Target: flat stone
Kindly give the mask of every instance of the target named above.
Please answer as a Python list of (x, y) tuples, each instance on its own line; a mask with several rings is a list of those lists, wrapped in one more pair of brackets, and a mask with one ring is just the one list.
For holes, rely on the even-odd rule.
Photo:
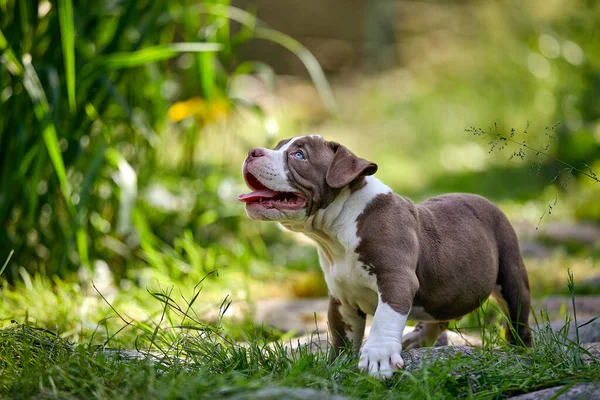
[[(327, 352), (330, 348), (330, 344), (331, 340), (327, 331), (321, 332), (316, 331), (312, 333), (291, 339), (282, 343), (290, 352), (301, 347), (304, 351), (308, 351), (314, 353), (321, 350)], [(482, 346), (481, 339), (468, 335), (451, 331), (445, 331), (440, 337), (434, 347), (478, 347)], [(363, 342), (367, 340), (369, 336), (371, 327), (367, 326), (365, 330), (365, 335)], [(404, 334), (411, 332), (415, 327), (405, 327)]]
[[(477, 348), (468, 346), (437, 346), (435, 347), (426, 347), (408, 350), (403, 350), (401, 354), (405, 363), (404, 369), (408, 371), (413, 371), (439, 360), (446, 360), (455, 358), (459, 356), (465, 356), (472, 357), (477, 355), (481, 350)], [(315, 352), (320, 351), (329, 351), (331, 347), (327, 337), (320, 337), (315, 336), (295, 339), (283, 344), (288, 352), (301, 351)], [(505, 354), (500, 352), (498, 354)]]
[(600, 362), (600, 342), (593, 342), (591, 343), (585, 343), (581, 346), (585, 349), (586, 349), (589, 354), (584, 354), (582, 357), (584, 362), (589, 363), (596, 362)]
[(285, 332), (294, 332), (298, 335), (305, 335), (310, 334), (316, 331), (323, 332), (327, 332), (327, 311), (329, 299), (325, 298), (293, 299), (276, 298), (271, 299), (260, 300), (252, 305), (244, 302), (240, 302), (232, 303), (228, 308), (225, 313), (221, 315), (219, 310), (214, 310), (205, 314), (203, 317), (206, 321), (216, 322), (222, 317), (228, 319), (236, 319), (241, 320), (245, 317), (250, 317), (256, 326), (264, 325)]
[[(465, 333), (446, 330), (439, 338), (435, 346), (459, 346), (480, 347), (482, 346), (482, 342), (480, 338), (469, 335)], [(414, 330), (414, 326), (407, 326), (403, 332), (403, 336)], [(365, 341), (369, 336), (371, 327), (369, 325), (365, 331)]]
[(520, 241), (520, 248), (522, 256), (528, 258), (547, 259), (552, 256), (552, 249), (534, 240), (524, 239)]
[(413, 349), (406, 351), (403, 350), (401, 354), (405, 363), (404, 368), (407, 371), (413, 371), (421, 368), (439, 360), (446, 360), (453, 359), (459, 356), (474, 357), (480, 350), (476, 348), (465, 346), (441, 346), (439, 347), (434, 347)]
[(513, 400), (534, 400), (555, 399), (559, 400), (582, 399), (587, 399), (600, 398), (600, 384), (596, 383), (577, 383), (571, 386), (569, 385), (564, 385), (545, 389), (512, 397)]
[[(264, 324), (286, 332), (294, 331), (302, 337), (298, 338), (303, 342), (318, 332), (322, 337), (327, 335), (328, 326), (327, 323), (327, 311), (329, 300), (326, 298), (319, 298), (315, 299), (273, 299), (257, 302), (254, 318), (255, 324), (259, 325)], [(468, 346), (481, 346), (481, 340), (468, 334), (446, 331), (439, 341), (439, 345)], [(367, 326), (365, 333), (365, 339), (368, 338), (371, 326)], [(412, 331), (415, 327), (405, 327), (404, 334)], [(368, 317), (367, 323), (368, 325), (372, 317)]]
[(600, 242), (600, 226), (596, 225), (596, 224), (584, 223), (575, 224), (566, 222), (557, 222), (544, 225), (541, 226), (539, 236), (552, 242), (561, 243), (568, 243), (577, 244), (585, 246), (590, 246)]
[[(579, 329), (579, 337), (580, 343), (587, 343), (600, 342), (600, 318), (584, 326), (580, 326), (587, 322), (586, 319), (578, 319)], [(569, 322), (569, 330), (568, 328), (567, 336), (570, 340), (575, 341), (577, 340), (577, 334), (574, 321)], [(553, 331), (557, 332), (565, 327), (565, 321), (558, 321), (556, 322), (551, 322), (551, 326)]]
[(316, 331), (323, 332), (327, 332), (327, 312), (329, 301), (327, 298), (318, 298), (314, 299), (271, 299), (257, 302), (254, 320), (256, 325), (264, 324), (275, 328), (284, 332), (294, 331), (301, 335)]
[[(545, 309), (549, 314), (551, 318), (562, 315), (563, 317), (565, 312), (572, 317), (573, 315), (573, 304), (570, 296), (549, 296), (544, 299), (536, 309)], [(600, 314), (600, 296), (590, 295), (586, 295), (584, 296), (575, 296), (575, 306), (577, 311), (578, 319), (582, 320), (586, 318), (589, 319)]]

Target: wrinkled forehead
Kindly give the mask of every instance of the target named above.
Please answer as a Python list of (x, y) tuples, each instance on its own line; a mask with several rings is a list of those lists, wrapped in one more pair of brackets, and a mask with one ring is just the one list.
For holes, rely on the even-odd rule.
[(304, 136), (299, 136), (286, 139), (282, 140), (278, 143), (274, 149), (276, 151), (284, 151), (288, 150), (291, 146), (298, 147), (310, 147), (315, 148), (326, 147), (328, 142), (320, 135), (308, 135)]

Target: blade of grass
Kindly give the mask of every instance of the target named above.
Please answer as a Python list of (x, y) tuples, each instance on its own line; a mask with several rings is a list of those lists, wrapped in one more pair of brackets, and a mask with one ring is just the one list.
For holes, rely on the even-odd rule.
[(20, 76), (23, 72), (23, 68), (17, 57), (9, 46), (7, 41), (1, 29), (0, 30), (0, 50), (5, 57), (0, 58), (2, 62), (7, 68), (10, 73), (14, 76)]
[(79, 256), (80, 262), (83, 266), (88, 267), (90, 266), (88, 251), (88, 236), (86, 231), (83, 227), (79, 227), (76, 232), (76, 239), (77, 249)]
[(31, 62), (31, 56), (27, 54), (23, 58), (23, 63), (25, 72), (23, 82), (24, 86), (34, 105), (34, 111), (36, 118), (42, 126), (42, 132), (44, 141), (59, 181), (60, 187), (71, 216), (75, 218), (76, 212), (71, 199), (71, 193), (66, 174), (65, 166), (58, 141), (56, 129), (49, 116), (50, 110), (43, 88), (35, 70)]
[(67, 87), (68, 101), (70, 110), (73, 114), (76, 108), (75, 93), (76, 78), (75, 73), (75, 44), (74, 46), (75, 31), (73, 17), (73, 7), (72, 0), (58, 0), (58, 10), (63, 56), (65, 67), (65, 72)]
[(594, 322), (600, 318), (600, 315), (597, 315), (597, 316), (580, 325), (578, 325), (578, 328), (581, 328), (586, 326)]
[(29, 21), (29, 13), (27, 7), (27, 3), (23, 0), (18, 0), (19, 14), (19, 24), (21, 32), (20, 48), (22, 52), (26, 52), (30, 51), (31, 47), (31, 34), (32, 30)]
[(571, 269), (569, 267), (568, 272), (568, 287), (572, 301), (573, 315), (575, 326), (577, 345), (581, 345), (579, 330), (579, 328), (577, 320), (577, 313), (575, 301), (575, 300), (574, 277)]
[(206, 99), (214, 99), (216, 91), (215, 78), (215, 59), (214, 54), (206, 53), (197, 54), (197, 58), (201, 84), (203, 93)]
[(94, 60), (93, 65), (89, 64), (90, 66), (84, 69), (85, 73), (89, 73), (100, 66), (106, 69), (116, 69), (137, 67), (152, 62), (163, 61), (172, 58), (181, 53), (188, 52), (215, 52), (221, 50), (221, 45), (214, 43), (172, 43), (174, 44), (152, 46), (132, 52), (117, 52), (102, 56)]
[(338, 108), (332, 90), (318, 61), (308, 49), (295, 39), (274, 29), (261, 27), (257, 27), (255, 31), (255, 37), (271, 41), (279, 44), (295, 54), (303, 62), (321, 97), (325, 105), (331, 114), (338, 115)]
[(1, 270), (0, 268), (0, 276), (1, 276), (8, 264), (14, 253), (14, 248), (9, 254), (2, 268)]
[(332, 90), (318, 61), (310, 51), (298, 41), (288, 35), (267, 27), (257, 18), (248, 12), (236, 7), (221, 5), (216, 5), (198, 4), (197, 6), (188, 8), (188, 12), (193, 12), (224, 16), (254, 30), (254, 37), (271, 41), (279, 44), (298, 56), (305, 66), (325, 105), (333, 115), (338, 115), (338, 108)]

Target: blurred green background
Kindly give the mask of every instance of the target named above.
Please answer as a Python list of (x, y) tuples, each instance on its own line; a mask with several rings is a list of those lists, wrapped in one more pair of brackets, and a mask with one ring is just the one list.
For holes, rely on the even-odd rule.
[[(217, 270), (204, 281), (200, 314), (218, 308), (225, 296), (240, 304), (273, 297), (316, 297), (326, 295), (315, 252), (310, 243), (273, 225), (249, 221), (235, 196), (245, 190), (239, 171), (249, 147), (271, 146), (282, 138), (313, 132), (343, 143), (358, 154), (379, 163), (378, 177), (399, 193), (418, 201), (442, 192), (465, 191), (487, 196), (505, 209), (520, 234), (536, 297), (564, 290), (567, 266), (574, 270), (576, 279), (597, 275), (600, 248), (597, 231), (600, 220), (600, 183), (564, 167), (556, 158), (589, 174), (600, 169), (600, 4), (594, 0), (414, 1), (225, 1), (72, 1), (0, 0), (0, 265), (7, 261), (2, 273), (1, 319), (35, 322), (75, 339), (88, 338), (98, 326), (116, 323), (91, 283), (115, 306), (136, 320), (147, 320), (160, 311), (161, 305), (148, 304), (148, 291), (172, 287), (186, 297), (207, 274)], [(522, 142), (551, 156), (531, 150), (511, 158)], [(487, 131), (485, 138), (468, 130), (472, 127)], [(495, 141), (497, 133), (516, 142)], [(579, 237), (584, 230), (593, 236)]]

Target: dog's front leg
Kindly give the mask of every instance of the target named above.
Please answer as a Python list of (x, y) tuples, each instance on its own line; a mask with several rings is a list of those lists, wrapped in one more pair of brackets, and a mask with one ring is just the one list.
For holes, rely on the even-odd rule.
[(330, 332), (332, 336), (334, 355), (337, 355), (346, 344), (351, 342), (353, 350), (357, 353), (360, 348), (364, 335), (366, 316), (360, 309), (354, 308), (347, 304), (343, 304), (337, 299), (330, 295), (329, 299), (328, 320)]
[[(397, 287), (379, 287), (378, 300), (378, 305), (373, 318), (370, 335), (362, 349), (358, 366), (364, 372), (368, 371), (370, 375), (380, 379), (390, 378), (395, 370), (400, 369), (405, 365), (401, 356), (402, 344), (402, 334), (406, 324), (418, 282), (415, 277), (403, 282), (416, 281), (416, 285), (410, 284), (405, 290), (401, 290)], [(388, 290), (385, 296), (381, 296), (383, 290)]]

